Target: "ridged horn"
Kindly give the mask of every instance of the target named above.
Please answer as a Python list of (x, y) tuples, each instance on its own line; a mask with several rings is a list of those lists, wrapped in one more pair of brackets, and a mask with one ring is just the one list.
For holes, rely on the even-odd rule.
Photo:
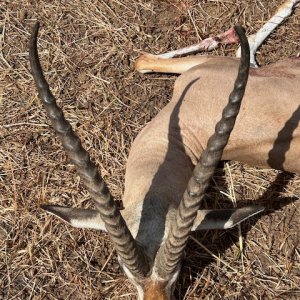
[(84, 184), (88, 190), (99, 212), (119, 256), (124, 265), (136, 276), (141, 277), (145, 277), (149, 271), (149, 264), (144, 253), (132, 236), (125, 222), (112, 197), (106, 184), (102, 178), (95, 164), (92, 162), (88, 153), (82, 146), (80, 139), (74, 132), (70, 124), (65, 118), (62, 109), (57, 106), (56, 100), (49, 88), (49, 86), (43, 74), (43, 71), (39, 59), (37, 48), (37, 39), (39, 27), (38, 21), (33, 28), (30, 40), (29, 49), (29, 55), (32, 72), (39, 95), (55, 130), (61, 141), (70, 159), (75, 166)]
[(221, 159), (223, 151), (228, 142), (232, 130), (239, 112), (241, 101), (244, 95), (248, 77), (250, 61), (249, 45), (242, 26), (235, 26), (235, 30), (239, 37), (242, 51), (240, 63), (237, 77), (235, 81), (234, 87), (229, 97), (229, 101), (223, 111), (221, 120), (217, 123), (214, 133), (208, 141), (207, 147), (201, 155), (199, 162), (193, 170), (193, 174), (188, 183), (187, 188), (176, 212), (176, 216), (165, 241), (160, 248), (156, 257), (155, 266), (157, 275), (161, 278), (167, 280), (175, 271), (179, 264), (191, 230), (203, 197), (218, 164)]

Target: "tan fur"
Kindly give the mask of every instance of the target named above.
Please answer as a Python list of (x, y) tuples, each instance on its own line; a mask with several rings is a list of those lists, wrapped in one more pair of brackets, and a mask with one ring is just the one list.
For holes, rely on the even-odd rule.
[(166, 293), (165, 288), (165, 284), (163, 284), (159, 282), (148, 281), (145, 286), (144, 289), (144, 300), (168, 300), (169, 298)]
[(291, 6), (291, 2), (292, 2), (296, 3), (297, 1), (298, 0), (290, 1), (288, 0), (286, 1), (280, 5), (277, 9), (275, 13), (275, 15), (279, 13), (277, 12), (279, 12), (288, 8)]
[(135, 63), (135, 70), (141, 73), (146, 73), (153, 72), (182, 74), (193, 67), (206, 62), (214, 58), (219, 59), (215, 56), (197, 56), (193, 57), (175, 58), (161, 58), (154, 55), (149, 54), (145, 54), (137, 59)]

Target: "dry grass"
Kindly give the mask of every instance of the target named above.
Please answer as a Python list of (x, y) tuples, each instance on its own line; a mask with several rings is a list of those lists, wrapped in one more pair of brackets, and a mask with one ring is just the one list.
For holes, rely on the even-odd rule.
[[(72, 228), (47, 215), (38, 208), (41, 203), (48, 202), (77, 207), (90, 206), (89, 196), (82, 186), (52, 130), (39, 101), (29, 69), (27, 44), (31, 27), (38, 18), (42, 24), (39, 45), (43, 65), (52, 88), (72, 124), (97, 162), (114, 195), (121, 199), (125, 162), (131, 142), (140, 130), (170, 99), (175, 76), (155, 75), (142, 76), (133, 72), (133, 61), (141, 51), (159, 53), (193, 43), (213, 33), (219, 33), (237, 22), (246, 26), (249, 34), (254, 33), (273, 12), (281, 1), (221, 1), (129, 1), (125, 0), (107, 1), (23, 1), (18, 0), (1, 3), (0, 103), (1, 107), (0, 128), (0, 299), (135, 299), (135, 291), (118, 266), (115, 253), (106, 234)], [(179, 299), (295, 299), (300, 297), (299, 204), (299, 177), (273, 171), (252, 168), (233, 162), (229, 164), (231, 176), (221, 170), (216, 175), (208, 197), (220, 205), (232, 205), (225, 194), (230, 194), (228, 186), (233, 186), (238, 203), (254, 199), (259, 203), (265, 203), (270, 210), (256, 221), (242, 226), (243, 244), (239, 243), (239, 232), (235, 229), (228, 232), (210, 232), (194, 235), (188, 247), (176, 293)], [(299, 50), (299, 10), (276, 31), (261, 49), (258, 57), (259, 63), (266, 64), (297, 54)], [(220, 55), (233, 55), (235, 47), (227, 47), (214, 52)], [(217, 257), (212, 258), (209, 251)]]

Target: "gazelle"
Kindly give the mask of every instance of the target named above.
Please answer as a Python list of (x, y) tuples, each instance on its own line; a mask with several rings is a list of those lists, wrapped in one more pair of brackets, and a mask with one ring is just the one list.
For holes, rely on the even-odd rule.
[[(108, 189), (93, 163), (58, 106), (43, 75), (37, 52), (37, 37), (39, 25), (35, 24), (30, 43), (30, 60), (33, 74), (39, 95), (57, 133), (95, 203), (96, 210), (88, 210), (49, 205), (43, 205), (44, 209), (76, 227), (97, 229), (107, 231), (115, 246), (121, 266), (128, 277), (136, 287), (140, 299), (170, 299), (180, 270), (180, 261), (191, 230), (229, 228), (262, 211), (263, 207), (248, 207), (232, 210), (198, 210), (211, 177), (220, 159), (232, 159), (256, 165), (268, 166), (300, 173), (299, 158), (299, 129), (294, 130), (292, 143), (290, 132), (283, 132), (278, 140), (282, 128), (290, 118), (297, 128), (299, 116), (299, 86), (300, 68), (299, 59), (280, 62), (269, 67), (251, 70), (246, 91), (250, 59), (249, 45), (242, 29), (238, 26), (234, 29), (241, 42), (241, 60), (226, 58), (215, 58), (185, 72), (176, 82), (172, 100), (142, 131), (133, 143), (127, 163), (123, 202), (125, 208), (122, 212), (118, 210)], [(290, 148), (284, 163), (278, 159), (289, 144)], [(230, 94), (239, 63), (239, 71), (232, 93)], [(221, 107), (225, 107), (221, 118)], [(229, 94), (229, 102), (226, 106), (226, 100)], [(274, 143), (273, 152), (268, 156)], [(244, 101), (240, 104), (245, 91)], [(212, 135), (216, 123), (215, 133)], [(241, 112), (238, 116), (240, 105)]]

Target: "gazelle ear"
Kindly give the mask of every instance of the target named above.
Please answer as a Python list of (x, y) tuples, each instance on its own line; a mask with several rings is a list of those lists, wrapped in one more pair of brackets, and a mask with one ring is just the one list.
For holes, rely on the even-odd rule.
[(101, 218), (99, 212), (96, 210), (88, 209), (72, 208), (55, 205), (41, 205), (42, 209), (58, 217), (62, 220), (68, 223), (74, 227), (80, 228), (84, 228), (100, 230), (106, 231), (104, 223)]
[(265, 207), (257, 206), (247, 206), (249, 207), (244, 207), (236, 209), (231, 209), (209, 210), (199, 210), (192, 229), (194, 231), (200, 230), (217, 229), (226, 229), (231, 228), (245, 220), (263, 211)]

